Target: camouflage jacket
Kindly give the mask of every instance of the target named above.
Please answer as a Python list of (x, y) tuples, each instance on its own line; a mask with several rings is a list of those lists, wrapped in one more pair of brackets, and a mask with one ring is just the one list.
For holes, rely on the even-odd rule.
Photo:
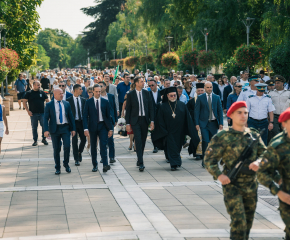
[[(267, 151), (263, 154), (263, 158), (260, 164), (260, 167), (258, 173), (258, 179), (260, 183), (269, 188), (272, 194), (275, 195), (279, 192), (278, 191), (283, 189), (283, 191), (290, 193), (290, 140), (287, 136), (287, 133), (284, 131), (275, 136), (271, 141), (268, 146)], [(279, 182), (280, 178), (282, 178), (282, 183), (281, 187), (275, 182)]]
[[(239, 157), (245, 148), (249, 143), (249, 133), (255, 138), (259, 137), (259, 142), (253, 146), (252, 152), (250, 156), (244, 165), (244, 167), (248, 167), (252, 162), (256, 161), (259, 156), (266, 150), (266, 148), (261, 138), (259, 133), (256, 129), (252, 128), (246, 128), (244, 132), (237, 131), (231, 128), (221, 131), (214, 136), (209, 144), (207, 149), (205, 153), (205, 157), (204, 162), (207, 169), (210, 174), (216, 179), (222, 174), (227, 174), (227, 171), (233, 169)], [(224, 164), (224, 168), (222, 173), (219, 168), (218, 163), (221, 158)], [(238, 178), (248, 177), (248, 175), (243, 174), (239, 172)]]

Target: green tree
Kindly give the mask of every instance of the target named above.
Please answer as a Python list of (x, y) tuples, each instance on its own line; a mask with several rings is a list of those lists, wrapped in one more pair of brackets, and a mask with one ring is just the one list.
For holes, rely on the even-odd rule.
[(72, 44), (70, 49), (68, 53), (71, 57), (70, 62), (70, 66), (73, 67), (80, 64), (83, 65), (85, 65), (87, 61), (87, 51), (83, 46), (81, 43), (82, 37), (80, 36), (78, 37), (77, 37), (73, 44)]
[(46, 52), (42, 45), (40, 45), (38, 44), (37, 61), (37, 66), (39, 66), (41, 70), (49, 69), (50, 57), (48, 57)]
[(106, 44), (105, 40), (107, 35), (109, 25), (116, 20), (116, 16), (123, 6), (123, 1), (117, 0), (95, 0), (96, 5), (86, 8), (81, 9), (86, 15), (94, 17), (97, 20), (93, 22), (86, 26), (86, 31), (84, 31), (84, 36), (82, 40), (82, 43), (85, 48), (90, 49), (90, 56), (94, 56), (99, 53), (102, 53), (106, 48)]
[(36, 64), (37, 45), (31, 44), (35, 38), (35, 35), (41, 27), (38, 23), (39, 16), (36, 9), (41, 4), (43, 0), (0, 0), (0, 22), (6, 23), (6, 30), (7, 47), (12, 49), (16, 51), (19, 55), (20, 59), (19, 69), (22, 70), (28, 69), (31, 65)]

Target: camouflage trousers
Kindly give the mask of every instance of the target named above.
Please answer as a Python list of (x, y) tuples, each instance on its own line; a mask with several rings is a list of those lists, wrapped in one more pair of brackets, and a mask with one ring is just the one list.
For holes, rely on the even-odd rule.
[(287, 204), (279, 200), (279, 208), (281, 217), (285, 225), (286, 226), (284, 231), (286, 232), (286, 236), (285, 238), (286, 240), (290, 240), (290, 206)]
[(248, 240), (251, 227), (253, 223), (256, 207), (257, 201), (257, 187), (258, 185), (256, 179), (255, 181), (244, 183), (246, 182), (231, 184), (233, 183), (223, 186), (224, 201), (227, 211), (231, 218), (230, 228), (231, 226), (230, 235), (230, 240)]

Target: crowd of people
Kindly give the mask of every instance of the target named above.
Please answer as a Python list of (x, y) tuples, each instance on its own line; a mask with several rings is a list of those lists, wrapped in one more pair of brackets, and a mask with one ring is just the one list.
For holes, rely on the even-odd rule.
[[(109, 157), (112, 164), (115, 160), (115, 154), (113, 134), (106, 139), (98, 128), (90, 131), (89, 124), (93, 116), (100, 118), (103, 113), (91, 115), (89, 110), (84, 112), (88, 98), (103, 99), (109, 102), (110, 116), (108, 122), (102, 127), (109, 132), (118, 124), (118, 119), (124, 118), (127, 126), (125, 135), (129, 135), (130, 141), (128, 149), (136, 151), (138, 159), (137, 165), (144, 170), (143, 153), (149, 125), (151, 129), (151, 137), (153, 145), (153, 153), (164, 150), (166, 160), (171, 166), (171, 170), (175, 171), (181, 165), (180, 152), (182, 147), (187, 148), (195, 160), (202, 160), (202, 166), (204, 167), (203, 159), (209, 142), (218, 131), (223, 129), (224, 123), (224, 116), (235, 101), (246, 101), (249, 111), (248, 126), (260, 130), (265, 129), (262, 138), (265, 145), (276, 135), (283, 130), (278, 121), (279, 116), (290, 104), (290, 94), (285, 78), (279, 75), (269, 78), (262, 69), (259, 74), (250, 77), (248, 71), (242, 71), (238, 77), (221, 75), (218, 79), (212, 74), (205, 75), (203, 71), (198, 76), (181, 71), (172, 70), (168, 76), (163, 76), (148, 69), (145, 74), (136, 69), (133, 75), (126, 70), (119, 72), (108, 68), (104, 70), (73, 69), (57, 71), (53, 69), (38, 73), (34, 78), (28, 79), (25, 74), (20, 74), (14, 85), (20, 109), (23, 100), (23, 109), (27, 111), (30, 117), (33, 135), (33, 147), (38, 145), (38, 137), (37, 128), (39, 122), (42, 128), (42, 143), (48, 145), (46, 138), (51, 137), (53, 143), (55, 158), (58, 159), (62, 143), (65, 151), (70, 149), (70, 139), (61, 141), (62, 136), (56, 138), (53, 132), (49, 131), (48, 126), (51, 122), (45, 107), (45, 102), (54, 101), (55, 110), (60, 107), (56, 101), (66, 101), (70, 104), (74, 120), (69, 128), (74, 130), (75, 134), (72, 138), (73, 153), (76, 167), (80, 165), (85, 147), (91, 151), (93, 168), (97, 170), (96, 151), (96, 145), (99, 138), (102, 163), (107, 163), (107, 147), (109, 151)], [(176, 124), (175, 131), (171, 139), (171, 126), (172, 122)], [(232, 126), (232, 120), (227, 117), (228, 125)], [(62, 92), (57, 100), (54, 93)], [(174, 99), (179, 102), (175, 105), (171, 104)], [(65, 124), (71, 124), (65, 118)], [(59, 163), (57, 163), (57, 169), (61, 169)], [(171, 112), (172, 116), (165, 116)], [(81, 141), (78, 146), (78, 137)], [(97, 134), (96, 138), (90, 136)], [(70, 155), (65, 155), (68, 160)], [(104, 109), (100, 106), (100, 112)], [(57, 121), (56, 126), (61, 125)], [(99, 94), (95, 91), (100, 89)], [(173, 94), (177, 96), (172, 99)], [(69, 164), (65, 163), (65, 168)], [(91, 131), (98, 132), (93, 134)], [(189, 135), (190, 141), (187, 141)]]

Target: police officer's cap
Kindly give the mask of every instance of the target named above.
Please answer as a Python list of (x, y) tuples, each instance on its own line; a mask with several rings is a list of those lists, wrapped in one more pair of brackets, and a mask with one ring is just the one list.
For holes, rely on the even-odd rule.
[(275, 84), (274, 80), (271, 79), (271, 80), (266, 81), (266, 84), (269, 86), (275, 86)]
[(256, 86), (258, 90), (265, 90), (265, 89), (267, 86), (268, 85), (263, 83), (259, 83), (254, 85)]
[(248, 79), (249, 82), (253, 80), (258, 81), (260, 81), (261, 80), (260, 75), (256, 75), (251, 77)]
[(275, 75), (274, 78), (275, 83), (276, 81), (280, 81), (284, 83), (285, 81), (286, 83), (286, 80), (283, 76), (279, 75)]

